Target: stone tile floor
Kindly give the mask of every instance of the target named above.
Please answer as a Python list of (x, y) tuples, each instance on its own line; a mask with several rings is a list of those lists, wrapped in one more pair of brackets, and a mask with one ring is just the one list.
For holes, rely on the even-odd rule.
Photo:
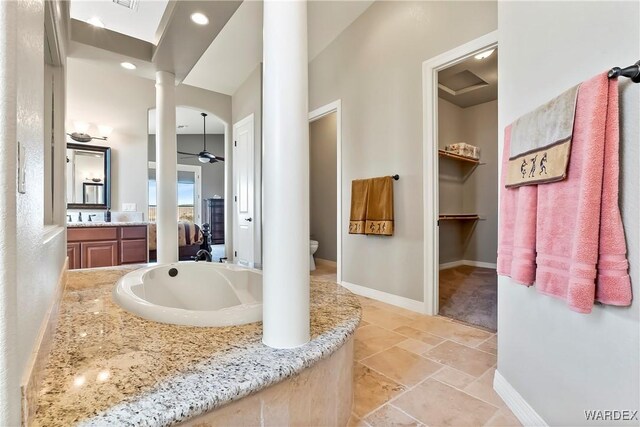
[(496, 366), (497, 336), (491, 332), (459, 323), (441, 316), (430, 317), (363, 297), (359, 297), (363, 307), (363, 319), (355, 335), (354, 368), (354, 406), (349, 426), (521, 426), (519, 422), (493, 390), (493, 378)]
[[(353, 413), (348, 425), (369, 427), (386, 426), (522, 426), (492, 388), (497, 356), (497, 335), (486, 330), (463, 324), (442, 316), (427, 316), (364, 297), (359, 297), (363, 308), (363, 319), (356, 332), (354, 351), (354, 396)], [(319, 264), (312, 276), (336, 281), (335, 268)]]

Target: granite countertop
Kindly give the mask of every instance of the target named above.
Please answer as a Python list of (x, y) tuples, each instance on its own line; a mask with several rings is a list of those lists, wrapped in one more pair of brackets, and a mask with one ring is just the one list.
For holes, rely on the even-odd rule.
[(361, 318), (361, 308), (356, 296), (335, 283), (311, 279), (311, 341), (303, 346), (284, 350), (273, 349), (262, 344), (262, 323), (220, 328), (188, 327), (151, 322), (124, 311), (112, 300), (111, 292), (119, 277), (141, 266), (122, 266), (110, 268), (70, 271), (60, 306), (60, 313), (48, 363), (44, 371), (35, 420), (36, 426), (65, 426), (72, 425), (95, 426), (159, 426), (172, 425), (204, 413), (292, 376), (334, 352), (352, 336)]
[(78, 228), (101, 227), (105, 227), (128, 226), (145, 226), (149, 223), (145, 221), (139, 221), (117, 222), (101, 222), (95, 221), (97, 222), (73, 222), (67, 223), (67, 228)]

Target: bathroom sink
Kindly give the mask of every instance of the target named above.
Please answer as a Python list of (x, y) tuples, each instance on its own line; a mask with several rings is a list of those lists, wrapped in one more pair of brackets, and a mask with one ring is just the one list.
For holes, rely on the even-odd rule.
[(113, 293), (114, 301), (124, 309), (148, 320), (171, 324), (195, 326), (230, 326), (262, 321), (262, 275), (260, 271), (231, 264), (200, 262), (179, 262), (170, 264), (155, 265), (134, 271), (122, 277), (115, 286)]

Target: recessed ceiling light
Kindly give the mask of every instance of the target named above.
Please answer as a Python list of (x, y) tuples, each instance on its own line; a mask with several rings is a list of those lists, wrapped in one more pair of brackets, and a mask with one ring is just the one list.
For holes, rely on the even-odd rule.
[(97, 17), (92, 17), (86, 21), (88, 23), (96, 27), (103, 28), (105, 28), (105, 26), (103, 22)]
[(195, 23), (199, 25), (206, 25), (209, 23), (209, 19), (203, 14), (199, 12), (198, 12), (191, 14), (190, 19)]
[(487, 58), (492, 55), (492, 54), (495, 50), (496, 49), (492, 49), (485, 51), (475, 55), (475, 59), (480, 60)]
[(124, 68), (129, 70), (133, 70), (137, 68), (135, 65), (129, 62), (122, 62), (120, 65)]

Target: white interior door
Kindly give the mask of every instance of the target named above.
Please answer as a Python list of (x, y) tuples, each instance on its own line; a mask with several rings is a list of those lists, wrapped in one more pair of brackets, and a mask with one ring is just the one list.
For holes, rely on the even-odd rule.
[(233, 125), (233, 132), (234, 139), (233, 156), (234, 184), (234, 222), (235, 226), (234, 241), (234, 261), (239, 264), (251, 267), (255, 265), (254, 240), (254, 231), (255, 227), (254, 216), (254, 120), (253, 114)]

